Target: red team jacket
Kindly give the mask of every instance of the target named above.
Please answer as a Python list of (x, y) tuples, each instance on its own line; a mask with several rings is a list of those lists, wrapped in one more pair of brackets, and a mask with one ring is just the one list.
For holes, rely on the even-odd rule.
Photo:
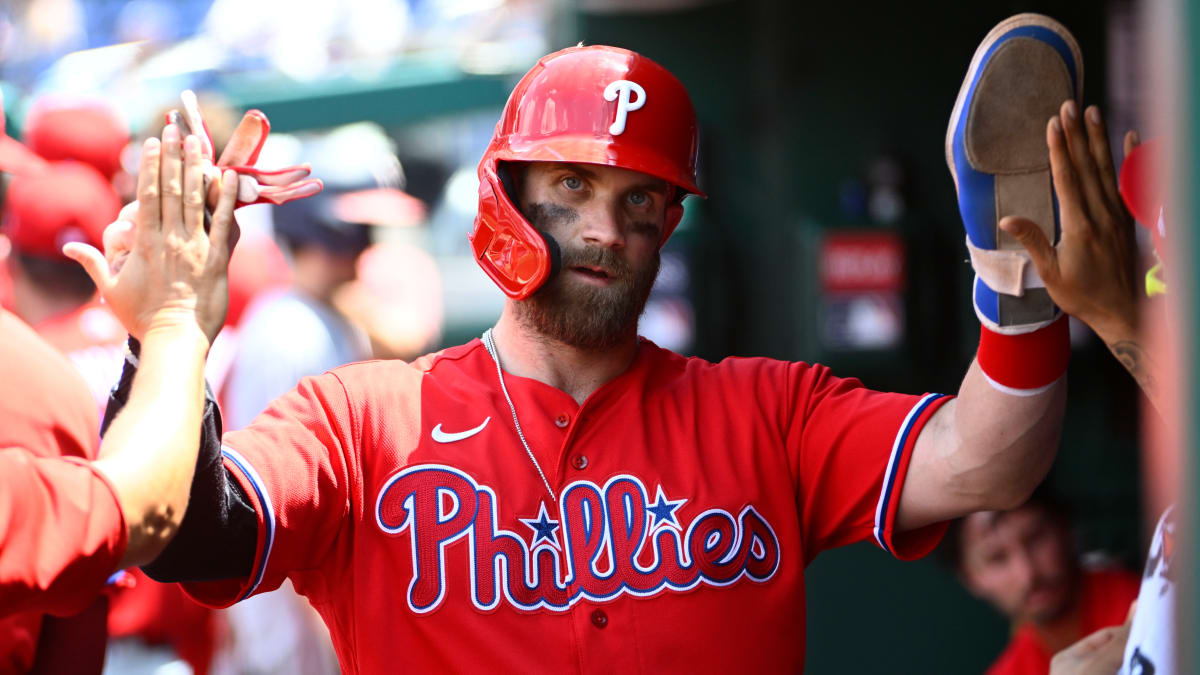
[(538, 381), (505, 375), (525, 435), (557, 496), (552, 500), (520, 442), (491, 358), (479, 340), (407, 364), (397, 361), (354, 364), (308, 379), (272, 404), (249, 428), (224, 435), (226, 467), (250, 497), (259, 518), (257, 551), (252, 573), (244, 579), (185, 584), (193, 597), (218, 607), (276, 587), (288, 576), (324, 617), (346, 673), (466, 671), (484, 666), (499, 671), (643, 670), (710, 671), (800, 670), (804, 659), (804, 568), (820, 551), (869, 538), (903, 560), (922, 556), (935, 546), (945, 528), (938, 524), (899, 537), (893, 525), (912, 449), (924, 424), (947, 397), (877, 393), (820, 366), (760, 359), (729, 359), (718, 364), (685, 358), (642, 340), (633, 366), (578, 405), (566, 393)]
[[(89, 467), (33, 457), (54, 457), (95, 458), (99, 442), (96, 404), (70, 363), (11, 313), (0, 309), (0, 445), (0, 491), (0, 542), (0, 628), (0, 672), (25, 672), (31, 667), (43, 618), (40, 610), (12, 615), (14, 610), (33, 606), (31, 593), (43, 593), (37, 606), (62, 611), (69, 608), (78, 611), (95, 598), (103, 581), (115, 568), (123, 551), (125, 533), (115, 498), (106, 481)], [(50, 586), (54, 573), (66, 569), (67, 578)], [(83, 562), (67, 565), (76, 556), (84, 556)], [(48, 531), (56, 532), (54, 537), (38, 537)]]
[[(1137, 598), (1141, 580), (1138, 576), (1122, 570), (1095, 570), (1084, 572), (1079, 590), (1080, 614), (1080, 636), (1087, 636), (1100, 629), (1124, 623), (1132, 601)], [(987, 670), (987, 675), (1043, 675), (1050, 672), (1050, 664), (1053, 654), (1043, 643), (1033, 626), (1027, 624), (1016, 631), (1011, 641), (993, 665)]]

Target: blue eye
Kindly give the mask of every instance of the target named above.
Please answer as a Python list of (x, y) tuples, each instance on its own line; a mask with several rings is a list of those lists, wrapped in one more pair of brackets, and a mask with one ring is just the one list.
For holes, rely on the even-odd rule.
[(581, 189), (583, 186), (582, 182), (577, 176), (568, 176), (562, 180), (563, 186), (572, 191)]
[(629, 195), (629, 199), (630, 203), (636, 206), (641, 206), (646, 205), (649, 201), (649, 196), (642, 192), (634, 192)]

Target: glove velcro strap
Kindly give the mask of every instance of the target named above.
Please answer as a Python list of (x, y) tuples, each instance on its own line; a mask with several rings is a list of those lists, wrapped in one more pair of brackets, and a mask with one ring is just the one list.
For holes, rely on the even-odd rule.
[(1026, 289), (1044, 287), (1044, 283), (1038, 274), (1028, 253), (1024, 250), (1004, 250), (982, 249), (973, 245), (968, 236), (966, 242), (972, 266), (979, 278), (996, 292), (1019, 297), (1023, 296)]
[(983, 372), (993, 386), (1008, 394), (1023, 396), (1038, 394), (1044, 391), (1065, 373), (1069, 361), (1070, 347), (1068, 318), (1064, 315), (1048, 325), (1033, 332), (1017, 335), (1004, 335), (982, 327), (977, 360)]

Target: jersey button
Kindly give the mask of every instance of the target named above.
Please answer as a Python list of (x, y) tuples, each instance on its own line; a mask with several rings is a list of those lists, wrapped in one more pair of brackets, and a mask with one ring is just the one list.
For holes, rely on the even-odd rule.
[(574, 468), (578, 470), (584, 470), (588, 465), (588, 459), (583, 455), (577, 455), (572, 458), (571, 463)]
[(559, 415), (555, 418), (555, 424), (560, 428), (565, 428), (569, 425), (570, 421), (570, 416), (564, 413)]
[(602, 629), (606, 627), (608, 623), (608, 619), (607, 615), (603, 610), (597, 609), (591, 613), (591, 621), (596, 628)]

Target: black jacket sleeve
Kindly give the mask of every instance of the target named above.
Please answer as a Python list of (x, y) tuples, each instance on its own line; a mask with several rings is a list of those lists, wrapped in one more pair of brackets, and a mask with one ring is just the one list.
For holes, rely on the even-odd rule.
[[(257, 536), (257, 516), (246, 494), (224, 467), (221, 452), (222, 426), (220, 412), (211, 389), (206, 386), (206, 398), (198, 457), (187, 509), (178, 532), (159, 557), (142, 568), (151, 578), (161, 582), (202, 581), (246, 577), (252, 572)], [(127, 401), (135, 374), (140, 345), (130, 336), (129, 351), (119, 382), (110, 394), (101, 428), (102, 436)]]

